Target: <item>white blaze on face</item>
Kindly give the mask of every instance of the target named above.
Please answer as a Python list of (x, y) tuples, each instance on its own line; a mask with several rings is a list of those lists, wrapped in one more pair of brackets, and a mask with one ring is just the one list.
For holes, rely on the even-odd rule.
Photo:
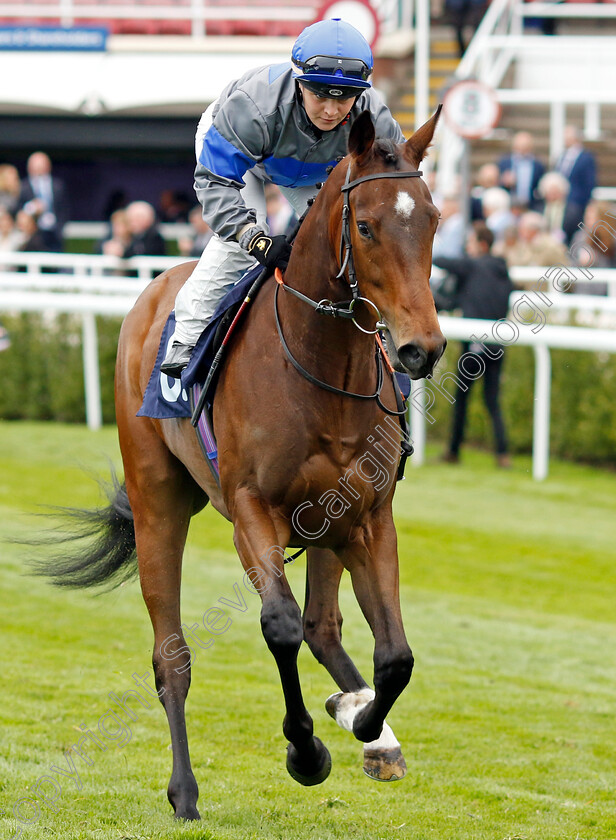
[(415, 201), (407, 191), (399, 190), (395, 206), (395, 210), (404, 218), (408, 220), (410, 217), (415, 206)]

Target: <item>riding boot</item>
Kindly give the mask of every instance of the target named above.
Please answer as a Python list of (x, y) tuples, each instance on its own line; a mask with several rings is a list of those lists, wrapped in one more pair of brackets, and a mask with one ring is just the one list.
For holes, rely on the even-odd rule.
[(192, 346), (181, 344), (180, 342), (174, 341), (169, 349), (165, 358), (160, 367), (161, 372), (173, 378), (180, 379), (182, 371), (186, 368), (190, 360), (191, 355), (194, 348)]

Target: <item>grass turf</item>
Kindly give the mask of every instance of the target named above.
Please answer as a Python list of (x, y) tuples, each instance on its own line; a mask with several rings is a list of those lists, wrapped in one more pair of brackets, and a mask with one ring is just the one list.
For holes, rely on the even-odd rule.
[[(79, 777), (55, 774), (62, 787), (55, 806), (31, 804), (32, 789), (53, 765), (70, 773), (64, 753), (82, 736), (81, 724), (92, 730), (113, 706), (110, 696), (135, 687), (131, 674), (151, 672), (151, 630), (137, 583), (102, 596), (51, 589), (43, 580), (24, 576), (22, 547), (3, 542), (1, 601), (3, 636), (1, 661), (4, 695), (0, 716), (0, 819), (5, 837), (115, 840), (145, 838), (221, 839), (437, 838), (441, 840), (611, 840), (616, 839), (614, 713), (616, 685), (614, 474), (554, 462), (548, 482), (533, 483), (528, 459), (516, 459), (512, 472), (495, 471), (489, 457), (469, 452), (462, 466), (429, 465), (417, 471), (409, 467), (396, 496), (403, 614), (417, 663), (413, 679), (388, 718), (404, 748), (409, 771), (403, 782), (379, 785), (362, 776), (360, 744), (328, 718), (322, 702), (336, 687), (305, 648), (299, 656), (304, 692), (318, 734), (332, 751), (333, 773), (321, 787), (301, 788), (286, 774), (282, 697), (275, 665), (259, 632), (259, 598), (246, 593), (246, 612), (228, 611), (233, 623), (211, 648), (197, 654), (188, 704), (188, 724), (194, 769), (200, 786), (201, 823), (174, 824), (165, 793), (171, 766), (168, 731), (162, 708), (154, 699), (148, 709), (132, 702), (135, 720), (124, 719), (117, 746), (91, 751), (90, 766), (72, 754)], [(39, 504), (93, 506), (101, 499), (89, 472), (107, 472), (109, 459), (121, 468), (114, 428), (95, 433), (75, 426), (0, 422), (0, 537), (26, 535), (43, 527), (35, 515)], [(194, 520), (185, 557), (182, 617), (191, 624), (221, 597), (233, 598), (233, 584), (242, 579), (228, 524), (208, 508)], [(345, 645), (364, 674), (371, 674), (372, 640), (345, 578), (342, 596)], [(304, 562), (300, 559), (287, 571), (299, 601), (303, 600)], [(15, 802), (22, 823), (11, 817)], [(40, 788), (54, 797), (50, 782)]]

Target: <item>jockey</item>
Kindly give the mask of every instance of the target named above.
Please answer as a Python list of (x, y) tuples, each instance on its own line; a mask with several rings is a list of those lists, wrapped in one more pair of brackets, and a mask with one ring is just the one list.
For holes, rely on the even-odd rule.
[(284, 235), (270, 236), (266, 222), (265, 183), (277, 184), (299, 217), (305, 211), (308, 199), (317, 193), (316, 183), (325, 181), (329, 170), (346, 152), (351, 121), (365, 109), (370, 111), (378, 136), (404, 143), (401, 129), (369, 81), (374, 62), (369, 44), (354, 27), (338, 18), (313, 23), (302, 32), (293, 46), (291, 62), (258, 68), (231, 82), (202, 116), (197, 129), (195, 187), (205, 219), (214, 232), (194, 270), (177, 295), (175, 303), (176, 325), (172, 344), (160, 369), (169, 376), (179, 378), (203, 329), (209, 321), (222, 297), (257, 261), (269, 269), (286, 268), (291, 248)]

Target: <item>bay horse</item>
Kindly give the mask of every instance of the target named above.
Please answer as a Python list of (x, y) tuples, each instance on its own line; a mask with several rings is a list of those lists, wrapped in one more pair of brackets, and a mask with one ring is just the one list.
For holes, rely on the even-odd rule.
[[(331, 770), (330, 754), (313, 732), (313, 722), (304, 704), (296, 663), (303, 639), (341, 689), (326, 702), (329, 712), (367, 746), (365, 772), (377, 779), (400, 779), (406, 769), (399, 745), (384, 719), (410, 679), (414, 660), (404, 632), (399, 601), (397, 543), (391, 508), (397, 470), (382, 470), (378, 483), (363, 457), (370, 451), (388, 454), (389, 463), (398, 464), (401, 433), (396, 420), (386, 432), (384, 418), (397, 408), (393, 382), (375, 366), (375, 321), (386, 325), (396, 357), (414, 380), (429, 375), (445, 347), (429, 285), (432, 245), (439, 214), (417, 169), (432, 139), (439, 110), (404, 144), (377, 139), (369, 113), (363, 112), (351, 126), (347, 156), (332, 170), (298, 231), (282, 287), (268, 279), (251, 307), (220, 373), (212, 414), (220, 461), (219, 485), (207, 466), (189, 419), (153, 419), (137, 416), (176, 294), (195, 264), (178, 265), (152, 281), (123, 322), (119, 341), (115, 382), (117, 422), (125, 479), (104, 514), (107, 530), (94, 553), (51, 571), (59, 585), (90, 586), (122, 577), (136, 554), (142, 591), (154, 629), (153, 663), (157, 690), (168, 719), (174, 760), (167, 795), (177, 818), (198, 819), (198, 786), (190, 764), (184, 708), (191, 677), (180, 614), (181, 560), (191, 518), (209, 502), (234, 525), (234, 543), (246, 573), (262, 598), (261, 629), (279, 670), (286, 712), (282, 728), (287, 741), (287, 770), (305, 786), (322, 782)], [(338, 587), (344, 569), (350, 572), (354, 591), (374, 636), (374, 691), (370, 688), (342, 647)], [(303, 615), (284, 576), (284, 548), (307, 547), (307, 587)], [(314, 302), (341, 302), (356, 274), (364, 321), (325, 316)], [(398, 450), (392, 457), (391, 428), (398, 429)], [(290, 357), (310, 376), (300, 375)]]

